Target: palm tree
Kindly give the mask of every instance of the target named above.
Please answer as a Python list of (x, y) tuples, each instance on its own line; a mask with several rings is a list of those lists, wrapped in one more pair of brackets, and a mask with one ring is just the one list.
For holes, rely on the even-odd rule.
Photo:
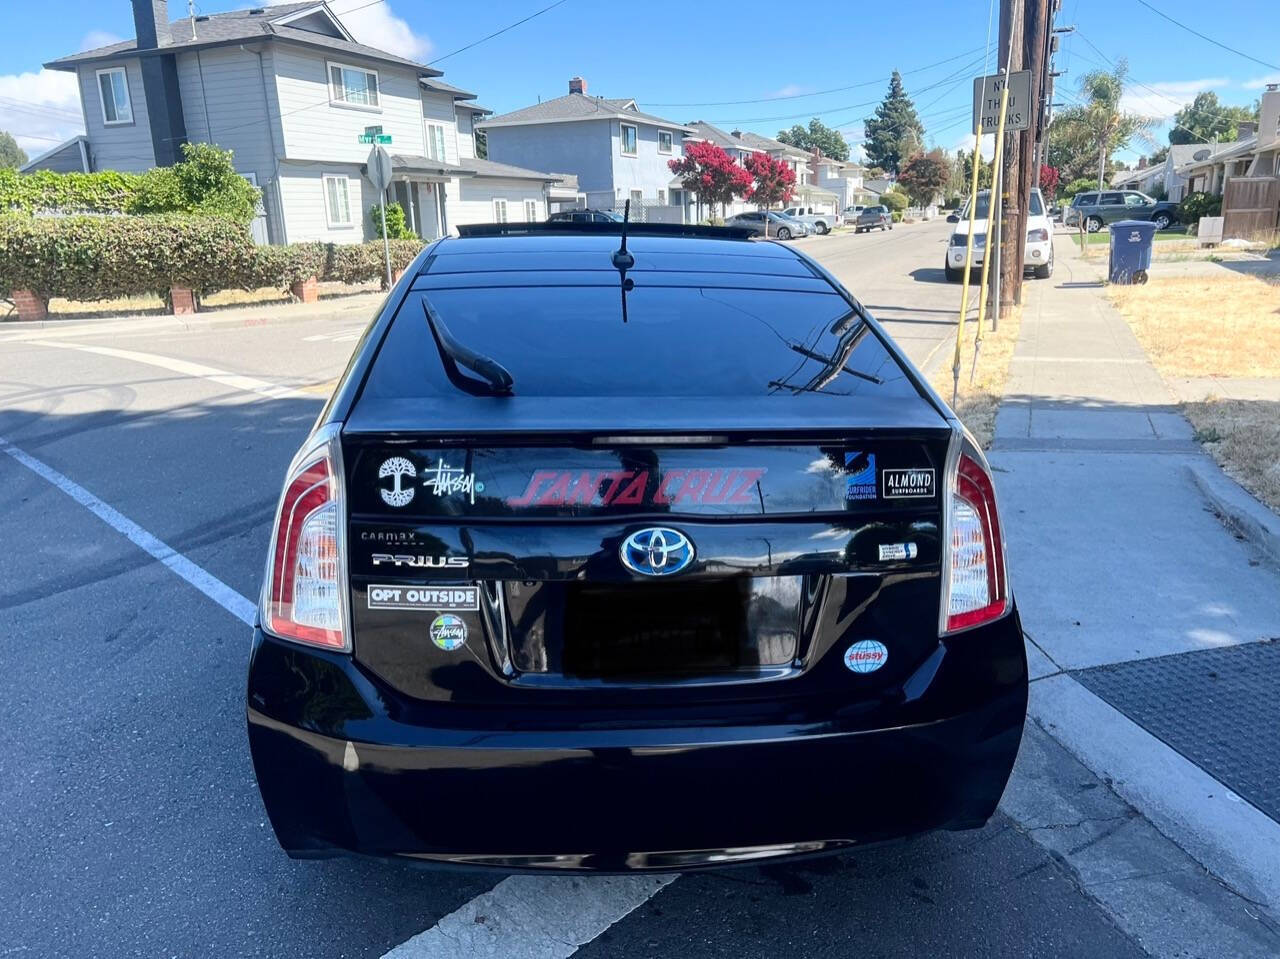
[(1113, 153), (1126, 147), (1135, 139), (1154, 145), (1149, 131), (1154, 125), (1153, 119), (1126, 112), (1121, 105), (1127, 74), (1127, 63), (1123, 58), (1116, 62), (1112, 71), (1099, 70), (1082, 76), (1080, 86), (1080, 103), (1061, 112), (1055, 121), (1068, 129), (1069, 133), (1078, 137), (1098, 157), (1099, 189), (1105, 188), (1105, 170), (1108, 160)]

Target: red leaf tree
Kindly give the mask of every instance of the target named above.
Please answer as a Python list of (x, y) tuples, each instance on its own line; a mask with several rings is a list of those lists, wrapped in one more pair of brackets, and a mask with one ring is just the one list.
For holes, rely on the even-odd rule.
[(686, 141), (683, 147), (684, 157), (669, 160), (668, 165), (672, 172), (681, 178), (682, 186), (697, 195), (701, 202), (709, 205), (720, 204), (723, 216), (724, 206), (736, 198), (743, 197), (752, 189), (753, 181), (751, 174), (736, 162), (719, 146), (705, 141)]
[(754, 185), (745, 197), (766, 210), (777, 204), (785, 205), (792, 197), (796, 177), (794, 169), (782, 160), (774, 158), (765, 153), (751, 153), (744, 161), (745, 168), (754, 180)]
[(1058, 169), (1047, 164), (1042, 164), (1040, 170), (1040, 187), (1044, 196), (1051, 199), (1056, 195), (1060, 178), (1060, 174)]
[(927, 154), (918, 153), (911, 157), (902, 167), (898, 176), (898, 183), (916, 205), (923, 207), (932, 203), (944, 189), (951, 177), (950, 165), (940, 149), (936, 149)]

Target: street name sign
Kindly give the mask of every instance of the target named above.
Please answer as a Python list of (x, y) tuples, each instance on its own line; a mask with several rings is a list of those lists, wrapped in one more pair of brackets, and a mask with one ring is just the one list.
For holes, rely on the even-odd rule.
[(379, 144), (388, 145), (392, 143), (392, 136), (388, 134), (361, 134), (357, 137), (358, 143), (365, 144)]
[[(999, 75), (974, 78), (973, 122), (970, 128), (980, 129), (981, 133), (998, 133), (1001, 95), (1006, 81)], [(1005, 132), (1029, 130), (1034, 112), (1031, 101), (1031, 71), (1025, 70), (1011, 73), (1008, 79), (1009, 91), (1005, 125)]]

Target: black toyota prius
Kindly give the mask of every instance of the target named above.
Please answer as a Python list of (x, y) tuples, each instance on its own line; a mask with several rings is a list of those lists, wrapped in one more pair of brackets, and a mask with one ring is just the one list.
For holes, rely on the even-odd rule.
[(280, 845), (295, 858), (351, 853), (508, 870), (680, 870), (827, 852), (931, 830), (980, 828), (995, 811), (1018, 750), (1027, 702), (1027, 669), (991, 472), (980, 449), (869, 313), (820, 266), (792, 248), (706, 227), (573, 223), (474, 227), (426, 247), (391, 293), (283, 482), (247, 679), (249, 744), (262, 797)]

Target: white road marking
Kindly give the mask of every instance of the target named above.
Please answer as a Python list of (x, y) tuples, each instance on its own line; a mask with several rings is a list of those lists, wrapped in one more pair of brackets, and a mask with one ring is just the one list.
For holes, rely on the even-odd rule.
[(483, 959), (490, 956), (505, 959), (565, 959), (637, 908), (675, 879), (675, 875), (606, 877), (532, 876), (511, 876), (442, 919), (436, 925), (390, 950), (382, 959)]
[(56, 487), (215, 602), (247, 625), (253, 625), (257, 605), (104, 502), (63, 474), (14, 446), (6, 438), (0, 437), (0, 449), (21, 464)]
[(327, 341), (336, 343), (345, 342), (355, 342), (364, 332), (365, 326), (347, 328), (336, 331), (310, 335), (302, 338), (302, 342), (312, 342)]
[(282, 399), (315, 398), (299, 390), (274, 384), (267, 381), (163, 355), (106, 347), (42, 340), (35, 340), (33, 345), (72, 350), (127, 360), (156, 367), (219, 384), (231, 388), (254, 393), (272, 399)]

